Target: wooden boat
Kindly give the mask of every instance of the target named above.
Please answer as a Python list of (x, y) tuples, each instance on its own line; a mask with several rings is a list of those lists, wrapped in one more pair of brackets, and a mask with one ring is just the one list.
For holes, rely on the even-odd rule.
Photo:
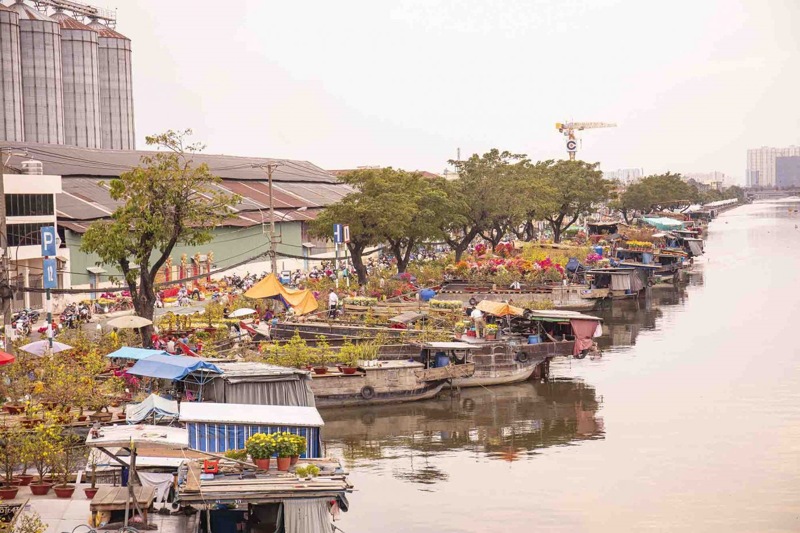
[(338, 372), (314, 375), (311, 384), (318, 407), (339, 407), (408, 402), (432, 398), (438, 394), (446, 384), (452, 380), (471, 376), (475, 369), (474, 363), (453, 364), (431, 367), (421, 362), (395, 360), (397, 361), (372, 361), (373, 364), (358, 367), (357, 373), (349, 375)]
[(513, 345), (507, 342), (497, 341), (478, 341), (474, 342), (434, 342), (421, 345), (420, 357), (423, 362), (435, 359), (437, 353), (441, 353), (443, 349), (453, 350), (456, 361), (460, 360), (474, 363), (475, 371), (471, 376), (452, 379), (452, 387), (469, 387), (488, 386), (517, 383), (528, 380), (536, 371), (539, 376), (544, 376), (550, 356), (530, 353), (526, 348), (533, 345)]
[(519, 290), (510, 289), (487, 283), (472, 283), (464, 281), (453, 280), (444, 283), (441, 289), (436, 296), (437, 300), (455, 300), (467, 303), (472, 297), (477, 300), (504, 301), (512, 300), (518, 302), (526, 301), (543, 302), (552, 302), (556, 309), (583, 310), (589, 310), (594, 308), (597, 300), (607, 296), (607, 293), (597, 293), (588, 284), (572, 284), (568, 285), (558, 284), (534, 285), (522, 284)]

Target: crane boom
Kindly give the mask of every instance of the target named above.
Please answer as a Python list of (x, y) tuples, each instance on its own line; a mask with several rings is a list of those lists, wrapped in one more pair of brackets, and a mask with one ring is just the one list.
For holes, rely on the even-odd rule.
[(570, 160), (574, 160), (577, 150), (578, 145), (575, 135), (575, 131), (581, 131), (587, 129), (617, 127), (616, 123), (598, 122), (574, 122), (570, 121), (565, 123), (555, 123), (556, 129), (567, 137), (567, 149)]

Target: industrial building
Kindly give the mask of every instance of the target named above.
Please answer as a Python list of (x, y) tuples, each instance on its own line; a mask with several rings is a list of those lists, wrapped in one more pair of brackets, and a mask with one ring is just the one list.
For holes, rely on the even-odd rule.
[(62, 0), (38, 0), (28, 3), (18, 0), (10, 5), (0, 4), (0, 141), (36, 143), (122, 150), (135, 149), (132, 79), (131, 41), (115, 30), (115, 13)]
[[(202, 274), (218, 268), (226, 268), (258, 255), (263, 256), (229, 272), (264, 272), (270, 270), (269, 260), (264, 255), (269, 249), (269, 190), (264, 165), (277, 164), (273, 174), (273, 199), (277, 234), (278, 270), (308, 268), (310, 261), (327, 257), (329, 244), (308, 236), (307, 221), (314, 219), (323, 207), (335, 202), (352, 190), (331, 174), (306, 161), (282, 160), (203, 154), (192, 154), (192, 161), (207, 164), (211, 172), (221, 178), (220, 190), (242, 196), (243, 200), (237, 208), (237, 216), (215, 229), (212, 242), (197, 247), (177, 246), (173, 252), (170, 263), (165, 267), (161, 280), (166, 281)], [(59, 267), (61, 287), (94, 289), (110, 285), (110, 278), (121, 275), (110, 265), (98, 265), (99, 257), (80, 251), (81, 238), (91, 223), (109, 218), (118, 205), (109, 195), (108, 182), (139, 164), (141, 158), (154, 152), (103, 150), (41, 144), (0, 142), (0, 149), (8, 163), (7, 174), (21, 174), (26, 159), (41, 161), (43, 174), (59, 177), (59, 189), (53, 202), (61, 246)], [(26, 242), (34, 249), (40, 244), (38, 231), (42, 225), (52, 225), (53, 216), (46, 219), (26, 221), (29, 234)], [(37, 286), (41, 278), (25, 277), (25, 286)], [(37, 175), (33, 180), (26, 176), (31, 187), (43, 177)], [(9, 236), (15, 222), (9, 215)]]
[(765, 147), (747, 150), (746, 187), (777, 187), (781, 188), (793, 186), (800, 184), (800, 177), (795, 174), (798, 163), (794, 162), (800, 157), (800, 146), (791, 146), (783, 148)]

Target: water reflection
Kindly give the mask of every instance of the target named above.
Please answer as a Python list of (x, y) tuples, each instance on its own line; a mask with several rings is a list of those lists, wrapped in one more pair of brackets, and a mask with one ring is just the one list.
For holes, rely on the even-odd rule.
[(377, 469), (390, 471), (392, 476), (400, 480), (428, 485), (448, 481), (448, 475), (438, 464), (441, 459), (455, 452), (467, 452), (475, 456), (511, 462), (521, 460), (546, 447), (574, 444), (584, 440), (603, 438), (603, 420), (596, 415), (600, 405), (594, 388), (578, 380), (557, 379), (546, 383), (525, 383), (501, 387), (466, 389), (457, 394), (436, 400), (402, 405), (324, 411), (324, 438), (330, 452), (343, 458), (348, 469)]

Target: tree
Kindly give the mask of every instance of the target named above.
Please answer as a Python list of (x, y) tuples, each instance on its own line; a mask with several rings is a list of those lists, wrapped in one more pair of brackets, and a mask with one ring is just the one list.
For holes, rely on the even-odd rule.
[(590, 164), (583, 161), (572, 161), (563, 160), (555, 162), (547, 162), (547, 168), (543, 172), (547, 185), (547, 198), (542, 198), (541, 210), (544, 214), (542, 218), (548, 222), (553, 232), (554, 242), (560, 242), (563, 232), (575, 223), (580, 216), (592, 213), (597, 205), (608, 200), (610, 196), (610, 183), (602, 178), (602, 172), (598, 169), (599, 163)]
[(457, 170), (459, 178), (447, 186), (449, 215), (442, 220), (442, 229), (445, 240), (454, 251), (457, 262), (475, 237), (480, 235), (496, 246), (509, 231), (520, 223), (524, 215), (526, 196), (519, 186), (529, 174), (530, 163), (524, 155), (493, 149), (481, 156), (474, 154), (468, 159), (463, 161), (449, 161)]
[[(146, 137), (147, 144), (164, 150), (141, 158), (140, 165), (110, 182), (110, 195), (113, 200), (123, 203), (113, 213), (110, 221), (99, 221), (92, 224), (84, 235), (81, 246), (83, 252), (99, 254), (100, 264), (115, 265), (121, 271), (131, 295), (136, 315), (152, 320), (156, 298), (155, 277), (178, 244), (194, 246), (212, 241), (212, 229), (223, 221), (233, 216), (232, 207), (239, 203), (239, 197), (221, 191), (215, 186), (221, 179), (211, 174), (206, 164), (194, 165), (191, 155), (204, 149), (200, 144), (186, 144), (191, 131), (175, 132), (171, 130), (159, 135)], [(149, 344), (152, 325), (141, 329), (144, 345)]]
[(446, 200), (446, 194), (437, 184), (418, 173), (388, 168), (356, 170), (339, 178), (356, 190), (336, 204), (329, 206), (312, 226), (315, 233), (322, 236), (331, 237), (333, 223), (349, 224), (351, 242), (347, 244), (361, 284), (366, 283), (366, 270), (361, 257), (367, 246), (386, 243), (396, 258), (399, 273), (405, 272), (413, 250), (422, 242), (438, 236), (442, 212), (439, 208)]

